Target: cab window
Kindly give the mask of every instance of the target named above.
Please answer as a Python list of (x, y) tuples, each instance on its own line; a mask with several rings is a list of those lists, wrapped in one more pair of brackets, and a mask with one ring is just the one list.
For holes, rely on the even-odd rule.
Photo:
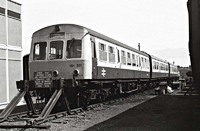
[(39, 42), (34, 44), (33, 56), (33, 60), (45, 60), (46, 56), (46, 52), (47, 44), (46, 42)]
[(70, 59), (71, 58), (81, 58), (82, 50), (82, 41), (81, 40), (71, 39), (73, 40), (68, 40), (67, 43), (66, 58)]
[(62, 59), (63, 53), (63, 41), (51, 41), (50, 44), (50, 57), (49, 55), (50, 60), (57, 59)]

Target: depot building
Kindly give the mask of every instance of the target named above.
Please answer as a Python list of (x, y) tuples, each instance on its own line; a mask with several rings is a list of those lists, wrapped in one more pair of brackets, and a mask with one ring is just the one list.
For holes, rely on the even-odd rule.
[(12, 99), (17, 93), (18, 92), (16, 88), (16, 81), (21, 80), (22, 78), (22, 34), (21, 13), (21, 4), (18, 3), (11, 0), (0, 0), (0, 106), (5, 105), (12, 100)]

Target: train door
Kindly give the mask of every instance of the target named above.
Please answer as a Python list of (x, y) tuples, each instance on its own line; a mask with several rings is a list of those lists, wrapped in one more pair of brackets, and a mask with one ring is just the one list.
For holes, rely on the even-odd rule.
[(116, 48), (116, 66), (117, 78), (120, 78), (121, 76), (121, 71), (120, 73), (121, 65), (121, 58), (120, 60), (121, 56), (120, 58), (120, 52), (118, 48)]
[(141, 62), (141, 58), (139, 54), (138, 57), (138, 68), (140, 72), (142, 69), (142, 68), (141, 65), (142, 67)]
[(95, 43), (95, 39), (92, 35), (91, 37), (91, 45), (92, 49), (91, 47), (92, 53), (92, 78), (95, 79), (96, 79), (98, 74), (97, 61), (96, 47)]

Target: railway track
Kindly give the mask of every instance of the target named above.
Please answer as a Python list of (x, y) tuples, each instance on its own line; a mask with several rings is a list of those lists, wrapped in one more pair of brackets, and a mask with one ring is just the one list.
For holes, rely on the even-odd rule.
[[(5, 120), (0, 124), (0, 128), (8, 129), (15, 128), (21, 128), (18, 130), (22, 131), (27, 129), (28, 128), (48, 129), (50, 128), (50, 125), (40, 125), (46, 122), (49, 122), (66, 116), (69, 115), (69, 112), (67, 111), (63, 111), (55, 113), (54, 113), (47, 116), (48, 117), (42, 120), (38, 119), (34, 119), (38, 117), (37, 115), (30, 117), (29, 116), (27, 112), (21, 112), (12, 114), (8, 116), (6, 120)], [(87, 106), (88, 107), (83, 107), (70, 110), (70, 116), (71, 115), (75, 115), (84, 111), (85, 110), (92, 110), (99, 107), (103, 105), (106, 105), (114, 103), (118, 101), (122, 101), (129, 98), (131, 96), (135, 94), (127, 94), (118, 98), (112, 99), (104, 102), (92, 104)], [(4, 124), (4, 122), (25, 122), (25, 124), (21, 125), (22, 124), (18, 125), (14, 124), (12, 125), (8, 124)]]

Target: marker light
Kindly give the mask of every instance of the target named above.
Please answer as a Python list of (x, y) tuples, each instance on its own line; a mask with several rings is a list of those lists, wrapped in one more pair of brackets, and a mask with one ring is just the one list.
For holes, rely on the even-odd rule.
[(73, 76), (78, 76), (79, 74), (79, 70), (77, 68), (76, 70), (74, 70), (73, 74), (75, 75)]
[(59, 72), (56, 70), (53, 71), (53, 76), (56, 77), (58, 76)]

